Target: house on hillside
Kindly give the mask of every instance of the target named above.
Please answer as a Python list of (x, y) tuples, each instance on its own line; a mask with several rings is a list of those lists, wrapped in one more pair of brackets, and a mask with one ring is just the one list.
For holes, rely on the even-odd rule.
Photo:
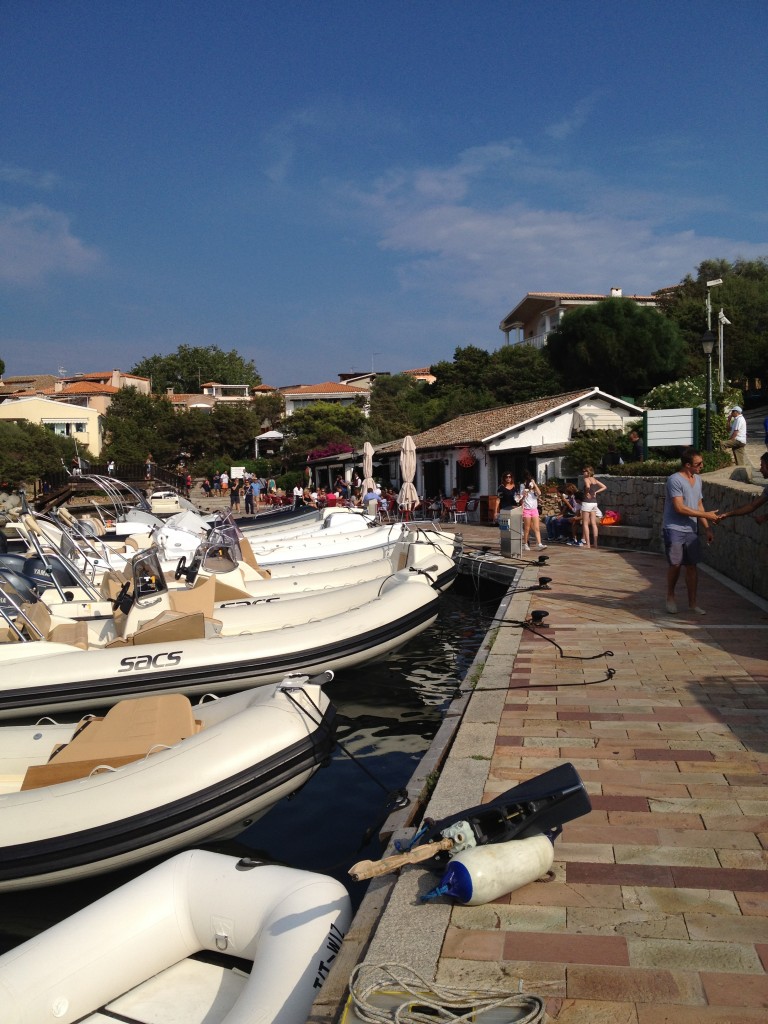
[(363, 399), (363, 412), (366, 417), (369, 413), (370, 387), (328, 381), (313, 385), (297, 385), (278, 388), (285, 401), (285, 415), (290, 416), (297, 410), (311, 407), (319, 402), (338, 404), (344, 406), (355, 406)]
[(621, 287), (612, 287), (608, 295), (546, 292), (528, 293), (507, 315), (499, 324), (499, 329), (506, 335), (506, 344), (527, 344), (540, 349), (545, 345), (549, 333), (558, 326), (563, 316), (571, 309), (595, 304), (610, 298), (629, 298), (639, 305), (647, 307), (656, 307), (658, 303), (658, 295), (630, 295), (624, 296)]
[[(416, 487), (420, 495), (433, 496), (466, 489), (475, 494), (495, 494), (504, 473), (511, 471), (517, 481), (529, 468), (541, 484), (551, 478), (565, 476), (563, 461), (566, 447), (576, 432), (589, 429), (626, 429), (629, 422), (642, 417), (642, 408), (593, 387), (509, 406), (466, 414), (413, 436), (417, 451)], [(380, 464), (388, 462), (388, 471), (382, 470), (381, 475), (392, 480), (399, 480), (399, 456), (401, 444), (399, 440), (376, 446), (375, 459)]]
[(41, 375), (20, 375), (0, 377), (0, 403), (8, 399), (23, 396), (32, 396), (40, 394), (47, 389), (53, 388), (57, 380), (54, 375), (45, 374)]
[(251, 386), (248, 384), (223, 384), (216, 382), (207, 382), (201, 386), (203, 395), (213, 398), (214, 404), (222, 403), (227, 404), (241, 402), (248, 402), (251, 398)]
[(8, 422), (25, 420), (46, 427), (59, 436), (74, 439), (80, 448), (88, 448), (93, 455), (97, 456), (101, 453), (103, 441), (102, 416), (96, 408), (92, 407), (35, 395), (8, 399), (0, 403), (0, 420)]

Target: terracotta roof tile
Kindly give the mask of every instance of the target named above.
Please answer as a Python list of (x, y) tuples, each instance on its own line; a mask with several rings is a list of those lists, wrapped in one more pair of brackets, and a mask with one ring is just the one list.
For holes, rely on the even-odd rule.
[(56, 397), (60, 396), (85, 395), (113, 395), (118, 393), (120, 389), (110, 384), (102, 383), (98, 383), (88, 380), (80, 380), (66, 384), (58, 391), (52, 390), (51, 393)]
[[(538, 417), (593, 393), (593, 387), (547, 397), (528, 402), (466, 414), (413, 436), (417, 449), (477, 444), (498, 433)], [(396, 451), (400, 449), (401, 439), (376, 447), (377, 452)]]
[(366, 395), (370, 393), (367, 388), (359, 387), (329, 381), (314, 385), (300, 385), (287, 387), (277, 389), (285, 395), (332, 394), (357, 394)]

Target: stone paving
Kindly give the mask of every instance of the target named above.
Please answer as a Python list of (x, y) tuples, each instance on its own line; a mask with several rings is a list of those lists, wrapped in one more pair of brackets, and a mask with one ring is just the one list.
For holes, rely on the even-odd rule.
[[(699, 601), (708, 611), (706, 623), (663, 611), (664, 563), (658, 555), (551, 548), (552, 591), (537, 593), (533, 605), (549, 612), (547, 635), (569, 656), (591, 657), (609, 649), (614, 656), (585, 661), (565, 660), (553, 645), (525, 631), (520, 639), (483, 796), (488, 798), (567, 759), (577, 767), (593, 800), (592, 814), (566, 826), (556, 846), (556, 881), (531, 885), (488, 907), (453, 909), (441, 956), (439, 979), (454, 975), (457, 961), (473, 966), (496, 961), (492, 977), (515, 975), (549, 999), (549, 1016), (560, 1022), (729, 1022), (766, 1019), (768, 1003), (768, 793), (765, 788), (768, 765), (768, 617), (765, 610), (737, 597), (712, 577), (702, 576)], [(607, 665), (617, 671), (611, 682), (599, 682)]]
[[(665, 562), (659, 554), (550, 546), (545, 574), (552, 577), (551, 590), (520, 594), (510, 604), (436, 792), (436, 817), (451, 810), (451, 790), (475, 778), (485, 800), (565, 760), (575, 764), (592, 799), (592, 813), (567, 825), (555, 847), (554, 881), (529, 885), (493, 903), (477, 907), (416, 905), (416, 895), (435, 882), (422, 868), (405, 868), (392, 892), (392, 920), (382, 919), (366, 959), (381, 962), (388, 956), (430, 969), (429, 942), (435, 945), (434, 980), (474, 988), (521, 986), (546, 998), (548, 1019), (561, 1024), (736, 1024), (768, 1020), (768, 732), (768, 606), (718, 576), (702, 572), (698, 600), (707, 616), (669, 615), (664, 609)], [(514, 626), (531, 608), (549, 611), (544, 638)], [(467, 540), (485, 544), (497, 531), (469, 527)], [(520, 588), (536, 583), (539, 567), (528, 565)]]

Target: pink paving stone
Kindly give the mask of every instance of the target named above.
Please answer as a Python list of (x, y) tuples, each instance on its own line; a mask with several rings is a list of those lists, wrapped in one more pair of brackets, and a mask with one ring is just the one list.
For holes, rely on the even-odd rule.
[(591, 796), (591, 802), (594, 809), (602, 809), (613, 812), (621, 811), (649, 812), (649, 806), (647, 798), (638, 796), (612, 795), (603, 795)]
[(680, 888), (700, 888), (764, 892), (768, 886), (768, 870), (673, 866), (671, 870), (673, 878), (673, 886)]
[(565, 825), (563, 831), (563, 840), (570, 843), (601, 843), (609, 845), (623, 845), (654, 846), (659, 845), (659, 835), (655, 829), (632, 826), (623, 826), (592, 824), (584, 817)]
[(569, 862), (566, 866), (566, 880), (568, 884), (590, 883), (625, 886), (651, 886), (672, 888), (676, 886), (669, 866), (582, 862)]
[(734, 895), (739, 905), (742, 915), (759, 916), (768, 917), (768, 886), (765, 891), (760, 893), (735, 891)]
[(664, 970), (652, 970), (636, 968), (624, 968), (620, 969), (598, 966), (579, 966), (568, 967), (566, 978), (566, 993), (569, 998), (596, 999), (615, 1001), (632, 1001), (639, 1004), (653, 1004), (669, 1002), (681, 1006), (687, 1004), (701, 1009), (704, 1002), (703, 992), (697, 977)]
[(635, 749), (635, 760), (665, 761), (715, 761), (714, 754), (706, 750), (676, 749), (678, 750), (671, 749), (651, 748), (653, 749)]
[(757, 1006), (768, 1007), (768, 975), (759, 975), (720, 973), (701, 973), (701, 979), (708, 1002), (713, 1005), (722, 1005), (746, 1007), (751, 1006)]
[(765, 1010), (761, 1008), (744, 1008), (740, 1006), (723, 1007), (711, 1006), (683, 1007), (675, 1004), (667, 1005), (658, 1004), (651, 1006), (638, 1006), (638, 1024), (765, 1024)]
[(443, 944), (442, 953), (442, 958), (458, 958), (470, 960), (495, 961), (503, 959), (503, 950), (504, 934), (498, 931), (488, 931), (476, 929), (458, 929), (452, 926), (446, 932)]
[(506, 932), (504, 939), (503, 960), (517, 960), (524, 959), (542, 962), (592, 964), (627, 966), (629, 962), (626, 941), (623, 936), (570, 935), (548, 932), (544, 933), (530, 932)]
[(500, 734), (496, 736), (495, 745), (498, 746), (521, 746), (523, 742), (523, 737), (518, 735), (516, 736), (509, 736)]

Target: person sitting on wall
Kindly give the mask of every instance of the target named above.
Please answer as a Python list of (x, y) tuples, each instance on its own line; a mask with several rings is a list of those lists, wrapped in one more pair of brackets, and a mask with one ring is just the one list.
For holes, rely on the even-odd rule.
[[(759, 508), (768, 503), (768, 484), (759, 495), (751, 501), (747, 503), (722, 514), (718, 518), (718, 523), (729, 518), (750, 515)], [(768, 450), (760, 457), (760, 471), (764, 479), (768, 479)], [(763, 524), (768, 521), (768, 513), (753, 517), (756, 523)]]
[(721, 442), (721, 449), (726, 450), (731, 450), (734, 456), (735, 464), (741, 466), (745, 465), (745, 451), (747, 440), (747, 428), (746, 421), (743, 415), (741, 406), (735, 404), (730, 411), (727, 423), (729, 431), (729, 438)]

